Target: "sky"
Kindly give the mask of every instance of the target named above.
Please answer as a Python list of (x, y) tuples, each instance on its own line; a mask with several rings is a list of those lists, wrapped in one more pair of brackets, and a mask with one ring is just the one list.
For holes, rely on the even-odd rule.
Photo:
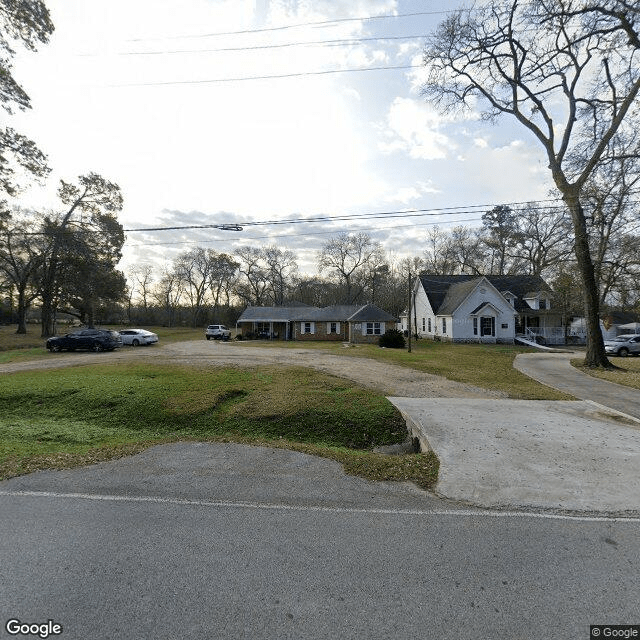
[(31, 137), (48, 156), (52, 172), (46, 185), (31, 187), (19, 196), (21, 206), (55, 209), (58, 205), (55, 193), (60, 179), (71, 181), (91, 170), (120, 185), (125, 203), (119, 218), (125, 229), (237, 224), (244, 230), (190, 229), (151, 232), (128, 231), (120, 269), (146, 264), (163, 265), (195, 245), (229, 253), (238, 247), (274, 245), (296, 252), (301, 272), (316, 273), (317, 252), (331, 236), (366, 231), (394, 258), (421, 255), (430, 226), (479, 225), (482, 213), (499, 204), (547, 199), (552, 183), (541, 151), (530, 135), (506, 119), (490, 125), (475, 111), (460, 115), (438, 113), (421, 94), (422, 52), (428, 35), (460, 2), (449, 0), (46, 0), (56, 29), (49, 43), (32, 52), (20, 51), (14, 61), (14, 74), (32, 99), (32, 109), (10, 117), (10, 126)]

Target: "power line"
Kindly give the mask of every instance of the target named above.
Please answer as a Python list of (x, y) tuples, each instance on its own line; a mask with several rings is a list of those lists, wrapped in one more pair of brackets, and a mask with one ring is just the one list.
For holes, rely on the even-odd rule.
[(238, 82), (271, 79), (281, 79), (298, 77), (360, 72), (391, 70), (402, 70), (422, 67), (422, 65), (394, 65), (390, 66), (368, 67), (349, 69), (339, 69), (301, 72), (297, 72), (282, 74), (247, 76), (227, 78), (220, 78), (197, 80), (167, 81), (140, 83), (130, 83), (111, 85), (109, 86), (118, 88), (129, 87), (158, 86), (196, 84), (206, 84), (221, 83)]
[[(228, 242), (228, 238), (216, 238), (214, 239), (205, 239), (164, 242), (149, 242), (129, 243), (130, 247), (153, 246), (172, 246), (190, 244), (206, 244), (220, 242)], [(341, 232), (338, 230), (330, 231), (318, 231), (293, 234), (283, 234), (243, 237), (242, 241), (264, 240), (286, 238), (292, 238), (313, 236), (332, 235)], [(390, 230), (416, 228), (414, 223), (409, 225), (395, 225), (392, 227), (364, 227), (358, 229), (362, 231), (386, 231)], [(480, 222), (479, 218), (468, 218), (470, 219), (458, 220), (458, 222)], [(417, 226), (430, 226), (439, 224), (439, 222), (425, 222)]]
[[(114, 55), (120, 56), (147, 56), (200, 53), (234, 52), (258, 50), (263, 50), (307, 46), (345, 46), (367, 42), (376, 41), (387, 41), (414, 40), (428, 37), (423, 34), (418, 35), (388, 36), (334, 39), (332, 40), (300, 41), (274, 44), (245, 46), (223, 47), (207, 49), (188, 49), (168, 50), (146, 51), (137, 51), (121, 52)], [(79, 54), (83, 57), (95, 57), (103, 54)]]
[(324, 26), (348, 22), (355, 22), (423, 16), (436, 15), (444, 15), (455, 12), (455, 10), (443, 11), (419, 12), (399, 14), (390, 14), (375, 16), (367, 16), (348, 18), (341, 18), (328, 20), (298, 23), (289, 25), (251, 29), (215, 32), (204, 34), (191, 34), (179, 36), (174, 36), (158, 38), (140, 38), (127, 40), (131, 42), (142, 42), (152, 40), (161, 40), (190, 39), (237, 35), (256, 33), (272, 32), (311, 26)]
[[(541, 205), (534, 208), (564, 208), (562, 207), (550, 207), (544, 203), (558, 202), (559, 198), (543, 200), (504, 203), (500, 205), (492, 204), (484, 204), (450, 207), (444, 207), (420, 209), (382, 211), (351, 214), (313, 216), (305, 218), (291, 218), (280, 220), (252, 221), (238, 223), (241, 227), (258, 226), (265, 226), (289, 224), (300, 224), (324, 222), (349, 221), (388, 218), (406, 218), (430, 216), (477, 214), (473, 209), (489, 210), (497, 206), (515, 207), (525, 205)], [(167, 231), (214, 228), (226, 225), (221, 224), (207, 224), (205, 225), (192, 225), (148, 228), (123, 229), (126, 232)]]

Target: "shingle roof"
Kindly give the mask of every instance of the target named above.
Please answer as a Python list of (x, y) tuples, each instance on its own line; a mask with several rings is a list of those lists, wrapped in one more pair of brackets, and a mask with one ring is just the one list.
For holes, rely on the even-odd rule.
[(347, 319), (350, 321), (355, 322), (381, 322), (394, 321), (397, 319), (392, 315), (372, 304), (363, 306), (351, 316)]
[[(466, 291), (466, 296), (475, 285), (468, 284), (469, 289), (454, 287), (452, 290), (453, 285), (459, 285), (473, 281), (477, 282), (483, 276), (471, 275), (440, 275), (420, 274), (421, 282), (432, 308), (437, 315), (450, 315), (455, 308), (454, 304), (457, 300), (461, 302), (460, 296)], [(552, 291), (545, 281), (539, 276), (499, 276), (490, 275), (484, 276), (500, 293), (511, 292), (516, 296), (515, 307), (516, 311), (531, 311), (530, 307), (525, 303), (523, 298), (531, 291), (544, 292)], [(449, 301), (446, 299), (452, 288)]]
[(437, 313), (439, 315), (452, 315), (469, 294), (478, 286), (482, 278), (477, 277), (473, 279), (461, 282), (456, 282), (451, 284)]
[(336, 322), (361, 322), (365, 321), (374, 322), (384, 322), (397, 320), (392, 315), (374, 305), (334, 305), (322, 308), (314, 307), (247, 307), (243, 312), (237, 322), (269, 322), (308, 321), (321, 322), (325, 321)]
[(300, 320), (311, 321), (339, 321), (346, 322), (350, 316), (360, 309), (362, 305), (333, 305), (322, 308), (316, 308), (308, 312), (303, 314), (305, 316), (299, 318)]
[(306, 314), (310, 313), (310, 310), (318, 310), (314, 307), (262, 307), (257, 306), (253, 307), (247, 307), (240, 316), (237, 322), (283, 322), (301, 319)]

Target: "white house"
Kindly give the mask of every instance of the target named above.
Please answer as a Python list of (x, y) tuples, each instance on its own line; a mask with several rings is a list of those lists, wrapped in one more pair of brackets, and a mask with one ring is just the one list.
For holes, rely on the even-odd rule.
[(561, 343), (564, 337), (561, 325), (561, 317), (551, 309), (551, 292), (545, 282), (539, 276), (504, 276), (436, 275), (420, 274), (414, 289), (411, 315), (412, 331), (420, 336), (451, 341), (472, 342), (492, 342), (513, 343), (517, 335), (539, 336), (549, 343)]

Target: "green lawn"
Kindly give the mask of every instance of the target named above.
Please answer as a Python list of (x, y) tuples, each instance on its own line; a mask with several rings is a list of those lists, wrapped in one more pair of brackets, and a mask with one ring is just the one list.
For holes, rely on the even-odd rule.
[(117, 364), (44, 371), (23, 372), (4, 376), (0, 394), (0, 479), (43, 468), (57, 468), (89, 463), (129, 454), (152, 444), (182, 440), (247, 442), (291, 448), (340, 460), (349, 472), (379, 479), (409, 479), (424, 487), (431, 486), (437, 476), (437, 458), (431, 454), (408, 455), (391, 458), (370, 452), (374, 446), (399, 442), (406, 438), (406, 426), (398, 411), (383, 397), (370, 391), (353, 386), (342, 379), (301, 368), (270, 367), (248, 370), (233, 368), (205, 369), (167, 365)]

